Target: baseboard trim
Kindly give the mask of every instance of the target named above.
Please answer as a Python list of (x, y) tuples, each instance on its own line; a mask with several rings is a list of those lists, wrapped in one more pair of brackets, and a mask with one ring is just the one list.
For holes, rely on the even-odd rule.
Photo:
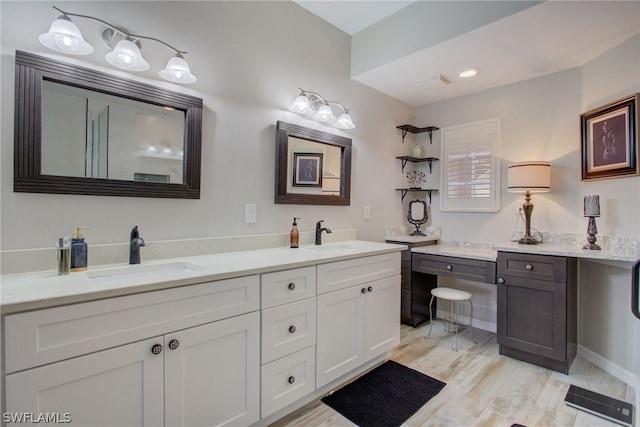
[(595, 352), (581, 345), (578, 345), (577, 354), (589, 362), (597, 366), (604, 371), (622, 381), (628, 385), (634, 388), (636, 396), (638, 395), (640, 383), (640, 377), (612, 362)]

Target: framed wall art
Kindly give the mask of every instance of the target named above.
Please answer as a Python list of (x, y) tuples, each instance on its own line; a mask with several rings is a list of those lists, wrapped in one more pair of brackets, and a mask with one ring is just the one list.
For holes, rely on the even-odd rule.
[(322, 164), (323, 154), (319, 153), (294, 153), (293, 186), (302, 187), (322, 187)]
[(638, 107), (640, 94), (636, 94), (613, 102), (589, 111), (581, 115), (582, 153), (582, 180), (602, 179), (638, 175), (638, 145), (637, 141), (638, 129)]

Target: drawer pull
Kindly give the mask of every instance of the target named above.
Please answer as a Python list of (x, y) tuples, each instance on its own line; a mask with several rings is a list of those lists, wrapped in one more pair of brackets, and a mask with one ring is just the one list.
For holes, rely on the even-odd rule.
[(505, 279), (501, 277), (497, 279), (497, 282), (501, 284), (503, 284), (505, 281)]
[(174, 350), (178, 348), (180, 344), (179, 340), (175, 339), (172, 339), (169, 343), (168, 345), (171, 350)]
[(525, 270), (533, 270), (533, 266), (530, 264), (526, 264), (525, 268), (527, 269)]
[(290, 329), (288, 329), (291, 334), (295, 333), (296, 331), (296, 327), (293, 325), (288, 328)]
[(361, 291), (362, 294), (364, 294), (368, 291), (367, 290), (366, 288), (362, 288)]
[(152, 346), (151, 350), (152, 354), (157, 355), (161, 353), (163, 349), (163, 346), (160, 344), (156, 344)]
[(288, 383), (290, 384), (294, 384), (296, 380), (294, 376), (290, 376), (288, 379)]
[(451, 265), (447, 265), (446, 268), (448, 270), (452, 270), (452, 266)]
[(367, 288), (368, 292), (373, 292), (373, 288), (374, 287), (370, 286)]
[(295, 290), (296, 285), (294, 284), (296, 283), (291, 282), (290, 284), (289, 282), (288, 289), (291, 290)]

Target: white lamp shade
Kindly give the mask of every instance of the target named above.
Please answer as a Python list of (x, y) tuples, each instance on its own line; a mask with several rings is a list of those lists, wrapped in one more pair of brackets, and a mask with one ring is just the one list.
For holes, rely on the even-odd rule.
[(45, 46), (56, 51), (76, 55), (88, 55), (94, 52), (93, 47), (85, 41), (79, 29), (74, 23), (67, 19), (61, 17), (53, 22), (50, 27), (49, 32), (40, 35), (38, 39)]
[(508, 168), (508, 192), (524, 192), (528, 191), (532, 193), (539, 192), (546, 192), (550, 191), (550, 163), (543, 161), (530, 161), (511, 164)]
[(345, 129), (351, 129), (355, 128), (355, 126), (349, 113), (345, 112), (346, 113), (341, 114), (337, 120), (335, 126), (336, 128)]
[(120, 41), (119, 41), (113, 50), (105, 55), (106, 61), (112, 65), (130, 71), (147, 71), (150, 67), (149, 63), (143, 58), (141, 53), (136, 44), (129, 40), (125, 39)]
[(173, 82), (187, 84), (194, 83), (198, 80), (190, 71), (190, 69), (186, 61), (180, 56), (176, 56), (169, 59), (165, 68), (158, 73), (164, 79)]
[(294, 102), (289, 108), (290, 111), (300, 114), (309, 114), (312, 110), (310, 106), (309, 99), (304, 95), (299, 95)]
[(336, 120), (331, 109), (328, 105), (322, 105), (314, 115), (313, 118), (318, 121), (326, 123), (327, 122), (332, 122)]

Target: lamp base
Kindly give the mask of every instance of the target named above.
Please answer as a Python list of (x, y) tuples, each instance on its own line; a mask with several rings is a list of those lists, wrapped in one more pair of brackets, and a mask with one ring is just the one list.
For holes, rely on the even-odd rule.
[(598, 245), (594, 243), (586, 243), (582, 248), (582, 249), (589, 250), (601, 250), (601, 247)]
[(518, 240), (519, 245), (520, 244), (535, 245), (542, 243), (538, 240), (529, 235), (525, 235), (525, 236)]

